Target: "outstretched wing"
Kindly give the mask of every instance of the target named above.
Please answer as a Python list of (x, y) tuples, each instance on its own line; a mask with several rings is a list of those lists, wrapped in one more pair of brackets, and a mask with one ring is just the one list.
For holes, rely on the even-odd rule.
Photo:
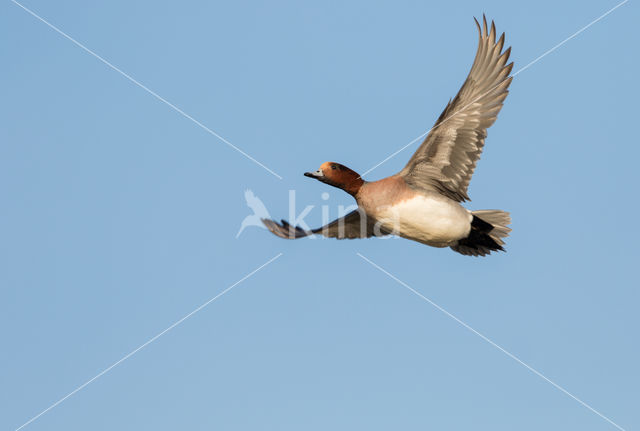
[(383, 236), (389, 233), (380, 227), (375, 225), (375, 221), (367, 217), (358, 210), (354, 210), (343, 217), (337, 219), (322, 227), (310, 230), (305, 230), (297, 226), (293, 226), (283, 219), (280, 224), (272, 220), (266, 219), (262, 219), (263, 222), (272, 233), (282, 238), (289, 239), (297, 239), (311, 235), (318, 234), (331, 238), (344, 239), (367, 238), (373, 236)]
[(468, 200), (467, 189), (474, 170), (483, 148), (488, 128), (494, 123), (508, 93), (508, 88), (513, 78), (509, 76), (514, 63), (506, 64), (510, 54), (510, 47), (503, 52), (504, 32), (496, 42), (496, 32), (494, 22), (488, 31), (486, 18), (483, 16), (483, 29), (476, 19), (480, 35), (477, 53), (469, 75), (455, 98), (449, 102), (425, 140), (400, 173), (411, 187), (426, 190), (435, 190), (450, 198), (460, 202)]

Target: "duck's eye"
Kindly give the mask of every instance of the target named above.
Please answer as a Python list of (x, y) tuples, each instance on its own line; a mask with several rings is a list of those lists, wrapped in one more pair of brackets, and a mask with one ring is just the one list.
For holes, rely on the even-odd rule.
[(331, 167), (332, 170), (338, 169), (337, 168), (336, 164), (332, 164)]

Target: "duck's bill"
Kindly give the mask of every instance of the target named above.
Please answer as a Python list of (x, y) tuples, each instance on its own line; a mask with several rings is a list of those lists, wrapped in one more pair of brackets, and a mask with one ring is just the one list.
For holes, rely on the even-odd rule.
[(317, 179), (322, 179), (324, 176), (323, 172), (320, 170), (318, 170), (314, 172), (305, 172), (304, 175), (305, 176)]

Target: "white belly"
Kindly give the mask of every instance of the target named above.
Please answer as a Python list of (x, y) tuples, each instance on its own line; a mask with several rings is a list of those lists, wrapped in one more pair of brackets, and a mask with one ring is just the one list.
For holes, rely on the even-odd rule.
[(385, 228), (392, 230), (394, 234), (438, 247), (446, 247), (458, 240), (467, 237), (470, 231), (470, 224), (473, 217), (470, 212), (455, 202), (439, 196), (420, 195), (391, 206), (376, 209), (377, 218)]

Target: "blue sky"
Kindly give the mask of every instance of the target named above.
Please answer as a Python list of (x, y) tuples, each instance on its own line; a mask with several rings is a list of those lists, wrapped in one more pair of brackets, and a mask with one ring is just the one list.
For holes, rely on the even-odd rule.
[[(525, 430), (553, 429), (614, 430), (614, 426), (360, 258), (362, 254), (625, 429), (640, 427), (640, 361), (637, 269), (639, 260), (637, 137), (638, 5), (632, 0), (518, 75), (496, 124), (489, 131), (486, 148), (470, 187), (471, 209), (498, 208), (510, 211), (514, 222), (506, 253), (476, 259), (398, 239), (342, 241), (311, 239), (287, 242), (253, 226), (236, 238), (242, 219), (250, 213), (243, 196), (250, 188), (275, 218), (288, 218), (288, 190), (296, 190), (297, 206), (316, 205), (306, 220), (313, 226), (321, 221), (320, 205), (349, 205), (351, 197), (301, 175), (328, 160), (338, 161), (362, 173), (428, 129), (462, 84), (475, 54), (477, 35), (472, 18), (485, 12), (507, 36), (516, 71), (617, 4), (611, 1), (469, 2), (99, 2), (30, 0), (23, 4), (280, 175), (274, 176), (58, 34), (10, 1), (0, 3), (1, 94), (0, 179), (2, 194), (0, 264), (0, 428), (13, 430), (281, 252), (282, 256), (24, 428), (35, 430), (189, 429), (202, 430), (448, 429)], [(366, 176), (371, 181), (393, 174), (406, 163), (417, 143)]]

